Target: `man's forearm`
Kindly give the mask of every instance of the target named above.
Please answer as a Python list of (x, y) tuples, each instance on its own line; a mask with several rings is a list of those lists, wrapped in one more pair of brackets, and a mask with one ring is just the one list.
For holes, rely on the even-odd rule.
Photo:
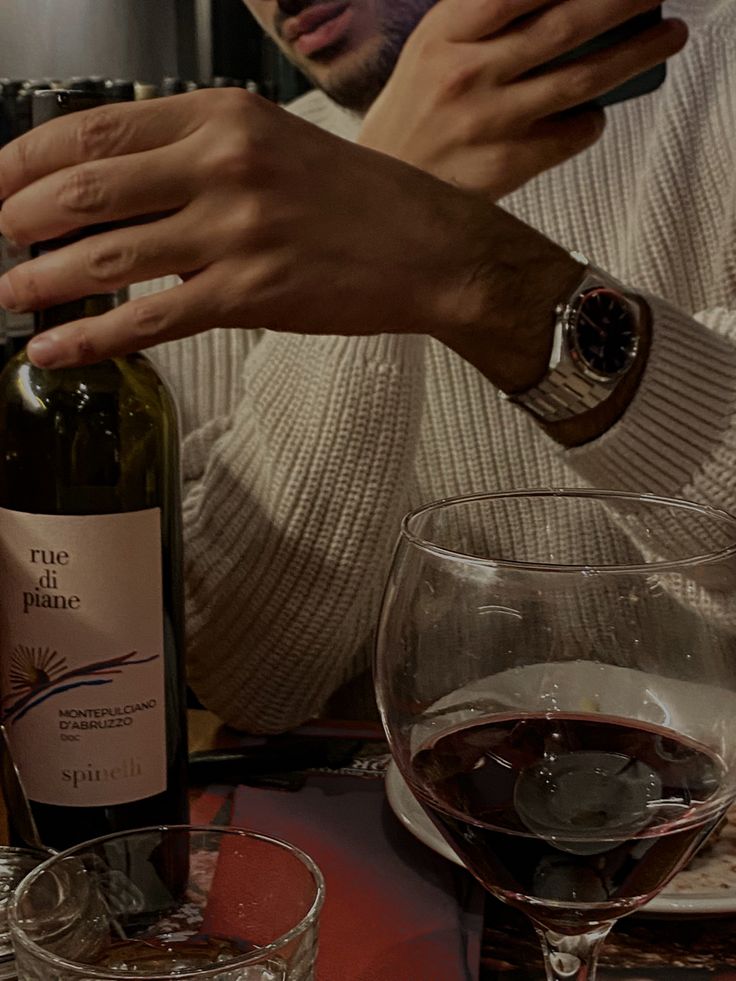
[[(651, 319), (645, 302), (621, 292), (622, 307), (616, 308), (618, 283), (597, 269), (591, 282), (587, 265), (499, 207), (492, 207), (485, 232), (486, 260), (478, 262), (468, 282), (466, 306), (461, 304), (457, 323), (435, 335), (484, 374), (501, 391), (513, 397), (526, 396), (521, 401), (550, 436), (565, 446), (580, 445), (602, 435), (623, 415), (637, 388), (646, 364), (651, 338)], [(601, 311), (601, 323), (592, 320), (591, 308), (581, 322), (594, 331), (589, 353), (593, 359), (619, 356), (622, 363), (605, 378), (608, 368), (602, 363), (598, 370), (586, 364), (585, 351), (575, 348), (576, 330), (571, 322), (560, 323), (561, 314), (575, 310), (570, 301), (591, 295), (614, 307)], [(624, 318), (622, 348), (617, 350), (616, 315)]]
[[(499, 207), (488, 205), (478, 199), (479, 225), (474, 234), (483, 240), (472, 261), (467, 262), (467, 287), (462, 293), (457, 319), (444, 330), (440, 327), (435, 336), (474, 366), (502, 391), (511, 394), (531, 389), (543, 376), (548, 365), (553, 336), (556, 306), (567, 299), (582, 278), (584, 267), (565, 250)], [(470, 221), (466, 226), (466, 244), (474, 239)], [(462, 246), (458, 243), (456, 254), (462, 260)]]

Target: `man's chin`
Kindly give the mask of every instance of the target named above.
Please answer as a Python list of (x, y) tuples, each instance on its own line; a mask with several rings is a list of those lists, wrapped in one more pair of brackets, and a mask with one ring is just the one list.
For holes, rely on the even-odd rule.
[(337, 103), (345, 108), (361, 113), (366, 112), (384, 86), (391, 72), (377, 70), (376, 59), (367, 57), (349, 49), (345, 44), (334, 46), (312, 56), (307, 64), (302, 64), (298, 66), (311, 82)]

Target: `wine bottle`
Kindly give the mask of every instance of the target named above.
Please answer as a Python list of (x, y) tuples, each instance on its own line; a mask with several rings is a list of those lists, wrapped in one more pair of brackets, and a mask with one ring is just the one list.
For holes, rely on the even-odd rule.
[(252, 80), (244, 80), (231, 77), (217, 76), (210, 80), (208, 87), (217, 88), (230, 88), (228, 87), (242, 88), (254, 93), (258, 93), (259, 87), (257, 83)]
[(134, 85), (135, 101), (144, 101), (158, 98), (160, 94), (159, 89), (157, 85), (136, 81)]
[(16, 116), (16, 99), (23, 86), (23, 81), (4, 78), (0, 80), (0, 147), (10, 142), (17, 135)]
[(64, 81), (63, 86), (64, 89), (76, 92), (83, 92), (90, 95), (105, 95), (107, 79), (103, 76), (74, 76)]
[[(9, 81), (3, 85), (2, 97), (5, 126), (5, 137), (9, 141), (25, 134), (31, 127), (31, 103), (35, 92), (52, 88), (51, 82), (32, 80), (20, 82)], [(21, 312), (0, 311), (0, 327), (2, 331), (2, 346), (0, 360), (0, 367), (16, 353), (25, 346), (34, 330), (34, 319), (32, 314)], [(14, 244), (0, 237), (0, 275), (4, 274), (17, 265), (31, 258), (29, 249)]]
[[(81, 368), (43, 370), (32, 366), (25, 352), (18, 353), (0, 374), (0, 661), (3, 717), (42, 840), (56, 849), (111, 832), (156, 824), (186, 823), (188, 816), (186, 772), (187, 751), (184, 677), (180, 491), (177, 412), (169, 390), (147, 357), (136, 354)], [(36, 331), (110, 310), (116, 304), (114, 295), (96, 295), (36, 314)], [(104, 96), (55, 91), (34, 95), (34, 123), (104, 102)], [(63, 247), (63, 241), (38, 246), (40, 251)]]
[(188, 90), (186, 81), (178, 77), (165, 77), (162, 82), (160, 88), (160, 93), (162, 97), (186, 93)]
[(105, 82), (105, 92), (106, 100), (109, 104), (134, 101), (135, 99), (135, 86), (132, 80), (124, 79), (110, 79)]
[[(14, 139), (16, 135), (16, 97), (22, 86), (23, 82), (6, 79), (0, 79), (0, 149)], [(0, 307), (0, 365), (4, 364), (10, 354), (7, 349), (8, 343), (8, 313)], [(0, 235), (0, 275), (4, 275), (12, 266), (12, 260), (10, 250), (10, 244)]]

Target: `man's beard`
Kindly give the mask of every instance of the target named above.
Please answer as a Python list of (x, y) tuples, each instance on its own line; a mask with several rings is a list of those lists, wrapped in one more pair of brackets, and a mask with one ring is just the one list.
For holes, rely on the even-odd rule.
[(427, 11), (434, 6), (437, 0), (394, 0), (384, 14), (379, 28), (381, 43), (377, 51), (367, 56), (363, 62), (352, 66), (343, 73), (336, 67), (333, 78), (319, 79), (315, 77), (310, 79), (338, 104), (357, 113), (364, 114), (376, 99), (390, 78), (407, 39)]

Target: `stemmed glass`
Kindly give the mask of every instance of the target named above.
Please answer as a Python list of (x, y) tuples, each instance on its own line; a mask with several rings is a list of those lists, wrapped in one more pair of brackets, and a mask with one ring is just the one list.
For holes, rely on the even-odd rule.
[(415, 797), (473, 874), (495, 896), (527, 913), (541, 938), (548, 981), (593, 981), (598, 950), (616, 919), (645, 905), (690, 858), (723, 816), (736, 793), (736, 519), (715, 509), (656, 497), (587, 490), (531, 490), (448, 500), (421, 508), (404, 518), (381, 613), (375, 670), (377, 697), (395, 761)]

